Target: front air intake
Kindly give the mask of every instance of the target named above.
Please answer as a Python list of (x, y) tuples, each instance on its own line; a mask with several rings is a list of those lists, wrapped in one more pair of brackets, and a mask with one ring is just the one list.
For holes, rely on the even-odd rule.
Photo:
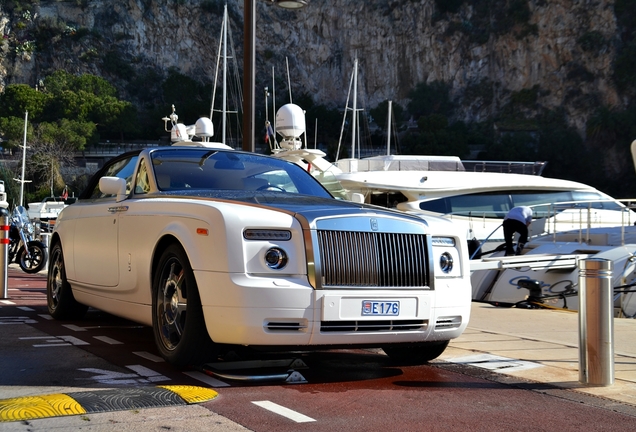
[(427, 329), (428, 321), (424, 320), (378, 320), (374, 321), (321, 321), (321, 332), (337, 333), (338, 332), (346, 333), (355, 332), (384, 332), (415, 331), (421, 331)]
[(338, 287), (396, 287), (400, 288), (411, 287), (429, 287), (427, 267), (427, 236), (422, 234), (334, 231), (321, 230), (317, 232), (320, 257), (320, 274), (323, 288)]

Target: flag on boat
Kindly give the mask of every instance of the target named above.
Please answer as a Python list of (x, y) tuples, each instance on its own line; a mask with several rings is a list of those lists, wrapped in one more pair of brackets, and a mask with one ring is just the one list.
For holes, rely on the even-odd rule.
[(268, 120), (266, 123), (266, 128), (265, 143), (269, 143), (271, 138), (275, 137), (274, 136), (274, 133), (270, 123)]

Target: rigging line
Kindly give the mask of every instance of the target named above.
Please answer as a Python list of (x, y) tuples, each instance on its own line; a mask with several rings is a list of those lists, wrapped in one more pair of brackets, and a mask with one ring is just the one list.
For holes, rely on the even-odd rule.
[(290, 104), (293, 103), (292, 98), (292, 94), (290, 78), (289, 67), (288, 61), (288, 57), (286, 55), (286, 60), (287, 78), (288, 82), (289, 96)]
[(351, 92), (353, 84), (353, 72), (350, 79), (350, 83), (347, 96), (346, 102), (341, 129), (335, 160), (337, 162), (339, 159), (341, 144), (343, 136), (344, 128), (346, 120), (347, 111), (349, 108), (348, 104), (349, 102)]
[(214, 83), (212, 93), (211, 109), (210, 114), (210, 119), (213, 119), (214, 108), (216, 89), (216, 85), (218, 82), (218, 76), (219, 66), (221, 54), (221, 49), (223, 41), (223, 35), (225, 24), (225, 18), (222, 22), (221, 32), (221, 36), (219, 39), (219, 44), (217, 52), (217, 59), (215, 72)]
[(401, 152), (400, 146), (399, 143), (399, 137), (396, 125), (395, 118), (395, 109), (391, 109), (391, 119), (390, 121), (392, 122), (391, 135), (392, 139), (395, 143), (396, 154), (400, 154)]

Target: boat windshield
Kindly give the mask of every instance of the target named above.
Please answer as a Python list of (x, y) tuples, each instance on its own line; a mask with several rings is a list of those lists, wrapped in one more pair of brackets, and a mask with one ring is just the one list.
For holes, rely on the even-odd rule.
[(517, 192), (498, 192), (469, 194), (446, 197), (420, 202), (420, 209), (437, 213), (444, 214), (498, 218), (503, 218), (512, 207), (519, 206), (529, 206), (533, 208), (536, 217), (544, 217), (569, 208), (590, 208), (608, 210), (620, 210), (624, 208), (620, 203), (608, 196), (596, 191), (521, 191)]

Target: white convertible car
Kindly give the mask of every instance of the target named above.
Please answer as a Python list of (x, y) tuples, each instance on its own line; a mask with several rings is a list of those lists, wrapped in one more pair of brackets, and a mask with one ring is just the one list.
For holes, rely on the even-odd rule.
[(123, 154), (107, 163), (93, 178), (76, 203), (63, 209), (51, 238), (47, 291), (49, 313), (56, 319), (80, 319), (89, 306), (153, 327), (158, 352), (168, 361), (179, 366), (195, 366), (215, 359), (222, 348), (244, 346), (264, 350), (273, 349), (304, 350), (379, 346), (390, 356), (401, 361), (424, 362), (441, 355), (450, 340), (462, 334), (469, 320), (471, 293), (465, 234), (445, 219), (423, 219), (381, 208), (334, 199), (312, 176), (293, 163), (251, 153), (192, 145), (151, 149)]

